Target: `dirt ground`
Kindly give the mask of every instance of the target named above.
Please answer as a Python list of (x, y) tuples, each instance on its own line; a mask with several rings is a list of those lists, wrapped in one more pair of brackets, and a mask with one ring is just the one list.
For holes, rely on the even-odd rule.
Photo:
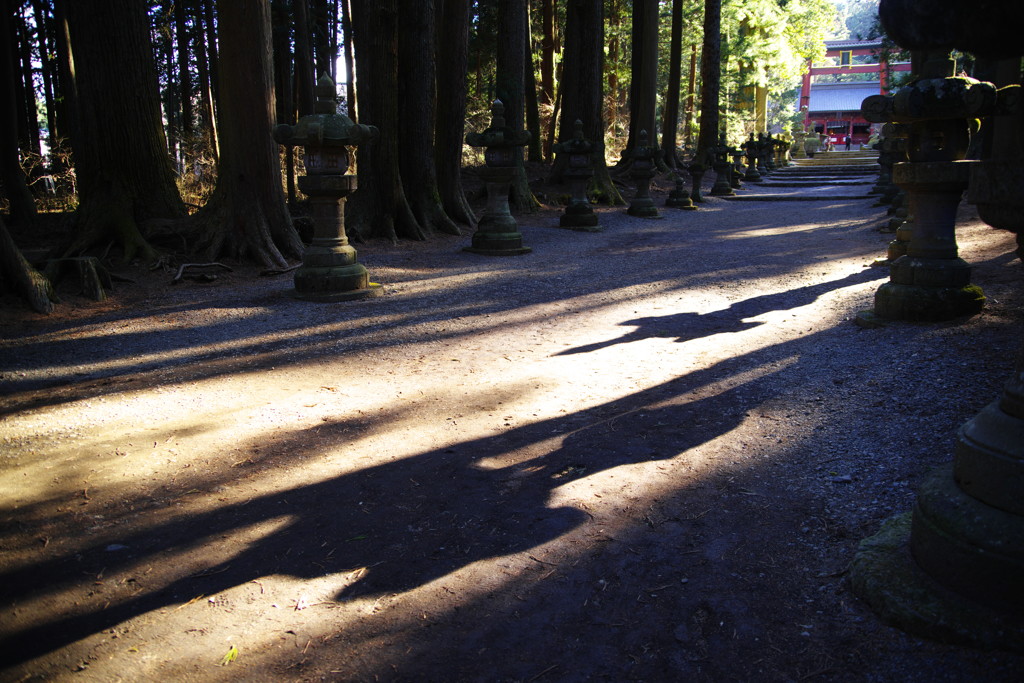
[(852, 322), (888, 274), (870, 263), (885, 253), (884, 212), (865, 199), (806, 202), (709, 200), (697, 213), (665, 209), (660, 220), (631, 219), (621, 208), (599, 210), (603, 233), (559, 230), (555, 208), (519, 218), (529, 255), (497, 259), (462, 252), (470, 238), (442, 237), (423, 243), (356, 245), (383, 298), (319, 305), (289, 298), (290, 276), (260, 277), (257, 269), (235, 264), (212, 280), (169, 284), (174, 273), (126, 265), (107, 302), (88, 302), (66, 281), (57, 313), (38, 317), (6, 298), (0, 313), (0, 679), (7, 681), (273, 680), (406, 681), (1019, 681), (1024, 657), (923, 641), (882, 624), (849, 590), (846, 570), (859, 542), (890, 516), (911, 509), (916, 485), (931, 468), (950, 461), (957, 427), (997, 396), (1021, 340), (1024, 301), (1013, 236), (990, 229), (963, 210), (960, 249), (989, 298), (985, 312), (966, 320), (862, 329)]

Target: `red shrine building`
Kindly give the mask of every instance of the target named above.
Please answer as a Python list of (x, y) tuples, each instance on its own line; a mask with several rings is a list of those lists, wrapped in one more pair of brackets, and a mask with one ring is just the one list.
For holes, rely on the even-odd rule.
[(890, 72), (910, 71), (910, 62), (895, 62), (888, 64), (879, 58), (881, 40), (867, 40), (838, 40), (825, 42), (827, 52), (824, 62), (816, 65), (810, 62), (804, 75), (800, 95), (800, 108), (804, 113), (804, 124), (807, 130), (827, 134), (834, 145), (842, 145), (847, 135), (852, 138), (852, 145), (856, 146), (867, 143), (870, 136), (870, 123), (860, 114), (861, 103), (866, 97), (884, 93)]

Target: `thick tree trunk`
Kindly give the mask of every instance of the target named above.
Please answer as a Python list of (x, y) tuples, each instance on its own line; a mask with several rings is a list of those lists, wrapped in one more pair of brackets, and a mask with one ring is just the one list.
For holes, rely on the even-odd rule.
[(627, 170), (631, 165), (632, 153), (637, 145), (641, 131), (646, 130), (650, 146), (657, 146), (656, 114), (659, 0), (634, 0), (632, 18), (631, 74), (630, 95), (630, 120), (627, 144), (619, 163), (615, 166), (619, 172)]
[(353, 0), (352, 5), (358, 88), (358, 105), (361, 124), (378, 126), (381, 135), (375, 140), (358, 147), (359, 189), (347, 202), (348, 226), (357, 236), (384, 238), (395, 242), (399, 237), (422, 240), (425, 236), (406, 199), (400, 174), (398, 84), (397, 44), (398, 0)]
[[(0, 46), (0, 181), (10, 204), (10, 213), (12, 222), (19, 225), (33, 222), (36, 215), (35, 201), (28, 187), (20, 163), (20, 156), (17, 121), (17, 103), (15, 87), (13, 43), (5, 40)], [(10, 36), (10, 13), (4, 10), (0, 15), (0, 35)]]
[(126, 261), (138, 254), (149, 260), (158, 256), (138, 227), (151, 219), (177, 219), (186, 215), (174, 179), (161, 120), (156, 74), (145, 7), (133, 0), (108, 0), (102, 3), (63, 2), (70, 36), (78, 114), (73, 144), (80, 201), (77, 219), (78, 236), (66, 253), (80, 252), (97, 243), (114, 240), (121, 245)]
[[(526, 0), (503, 0), (499, 3), (496, 78), (496, 96), (504, 105), (506, 124), (514, 131), (525, 130), (524, 111), (524, 75), (526, 67)], [(509, 201), (512, 210), (534, 212), (540, 205), (530, 189), (521, 154), (516, 154), (517, 168), (511, 184)], [(540, 135), (540, 131), (529, 131), (534, 136)]]
[[(604, 23), (603, 0), (568, 0), (560, 93), (562, 100), (559, 139), (566, 140), (572, 137), (576, 119), (583, 122), (584, 135), (593, 145), (592, 161), (595, 174), (592, 182), (602, 200), (612, 205), (621, 205), (625, 202), (611, 178), (604, 156), (603, 94), (604, 66)], [(559, 154), (552, 171), (552, 182), (560, 182), (566, 161)]]
[(270, 43), (270, 12), (268, 0), (249, 0), (244, 3), (222, 0), (218, 3), (221, 61), (220, 106), (221, 160), (216, 188), (208, 203), (195, 216), (194, 225), (204, 232), (198, 247), (205, 260), (212, 261), (222, 256), (255, 261), (269, 267), (287, 267), (286, 257), (300, 257), (303, 247), (289, 216), (281, 184), (278, 149), (271, 136), (275, 112)]
[(27, 301), (33, 310), (40, 313), (50, 313), (58, 300), (48, 279), (31, 266), (15, 244), (1, 218), (0, 220), (0, 290), (8, 290)]
[(720, 124), (719, 109), (719, 100), (721, 77), (721, 0), (705, 0), (704, 33), (703, 47), (701, 59), (701, 77), (702, 81), (701, 94), (700, 127), (695, 160), (704, 165), (711, 149), (717, 145)]
[(401, 112), (399, 134), (400, 171), (406, 198), (417, 221), (426, 234), (438, 231), (455, 235), (461, 234), (459, 228), (445, 212), (441, 204), (435, 168), (434, 130), (436, 105), (435, 16), (433, 3), (420, 0), (400, 0), (398, 54), (402, 67), (399, 71), (399, 106)]
[(319, 75), (315, 73), (313, 59), (309, 17), (308, 0), (292, 0), (294, 27), (295, 59), (294, 58), (296, 97), (299, 117), (314, 113), (314, 85)]
[(476, 218), (466, 199), (461, 180), (462, 154), (465, 130), (466, 89), (468, 58), (468, 31), (471, 0), (439, 0), (441, 8), (438, 25), (438, 52), (438, 72), (437, 107), (435, 129), (435, 153), (438, 189), (446, 213), (454, 220), (473, 228), (476, 223)]
[(672, 15), (669, 75), (665, 94), (662, 127), (662, 138), (661, 143), (664, 163), (673, 170), (679, 167), (680, 163), (676, 153), (677, 141), (677, 130), (679, 115), (682, 51), (682, 28), (683, 21), (682, 0), (672, 0)]

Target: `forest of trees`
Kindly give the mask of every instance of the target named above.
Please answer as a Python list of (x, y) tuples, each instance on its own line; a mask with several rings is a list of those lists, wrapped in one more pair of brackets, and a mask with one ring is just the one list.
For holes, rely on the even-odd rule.
[[(354, 238), (425, 239), (439, 232), (457, 234), (473, 229), (475, 218), (462, 185), (462, 167), (481, 162), (463, 143), (466, 131), (486, 128), (491, 100), (501, 98), (510, 127), (532, 131), (526, 163), (547, 165), (550, 180), (558, 181), (561, 164), (551, 156), (552, 143), (570, 136), (576, 118), (604, 156), (591, 190), (602, 202), (621, 203), (613, 175), (627, 169), (631, 147), (643, 128), (663, 150), (663, 171), (679, 168), (724, 130), (735, 143), (759, 126), (788, 127), (794, 116), (795, 88), (807, 60), (822, 55), (825, 36), (843, 29), (833, 3), (826, 0), (245, 0), (2, 0), (0, 79), (0, 180), (5, 222), (30, 229), (40, 210), (74, 210), (70, 231), (58, 255), (85, 254), (100, 248), (123, 259), (160, 260), (164, 243), (208, 259), (231, 258), (280, 267), (301, 256), (303, 246), (290, 216), (302, 207), (293, 182), (299, 155), (272, 142), (271, 127), (313, 112), (315, 79), (325, 72), (338, 82), (342, 110), (355, 121), (379, 127), (380, 138), (359, 148), (360, 190), (350, 199), (348, 229)], [(47, 282), (26, 263), (0, 222), (0, 287), (17, 291), (41, 311), (51, 306)], [(514, 210), (529, 211), (538, 205), (524, 174), (511, 191)], [(768, 122), (754, 120), (755, 92), (767, 93), (773, 104)], [(849, 24), (848, 7), (873, 0), (839, 3)]]

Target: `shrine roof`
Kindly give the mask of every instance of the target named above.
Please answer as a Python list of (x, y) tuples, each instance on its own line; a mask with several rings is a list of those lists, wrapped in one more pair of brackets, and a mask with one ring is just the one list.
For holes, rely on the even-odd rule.
[(870, 82), (859, 82), (814, 84), (811, 89), (808, 110), (814, 112), (860, 111), (862, 100), (872, 95), (878, 95), (881, 91), (879, 81)]
[(845, 50), (867, 48), (881, 48), (881, 39), (847, 39), (845, 40), (829, 40), (825, 41), (826, 50)]

